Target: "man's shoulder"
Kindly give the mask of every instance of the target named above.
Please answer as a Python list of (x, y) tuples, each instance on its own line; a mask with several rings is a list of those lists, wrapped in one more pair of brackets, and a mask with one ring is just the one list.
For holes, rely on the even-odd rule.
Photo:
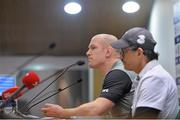
[(132, 82), (135, 78), (136, 76), (136, 74), (134, 72), (125, 70), (126, 69), (113, 69), (109, 71), (106, 76), (112, 76), (110, 75), (114, 76), (122, 78), (121, 77), (122, 75), (127, 77), (131, 79)]
[(131, 79), (127, 73), (122, 70), (116, 69), (109, 71), (107, 75), (105, 77), (105, 82), (112, 83), (112, 82), (115, 83), (122, 83), (120, 84), (124, 83), (122, 84), (132, 83)]
[(124, 75), (128, 75), (125, 70), (119, 69), (113, 69), (109, 71), (106, 76), (110, 75), (119, 76)]

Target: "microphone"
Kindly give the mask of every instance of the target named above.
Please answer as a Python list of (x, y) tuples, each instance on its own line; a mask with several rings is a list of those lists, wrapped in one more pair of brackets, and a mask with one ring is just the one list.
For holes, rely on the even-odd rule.
[(42, 84), (48, 80), (56, 75), (60, 74), (60, 72), (63, 72), (64, 73), (70, 68), (77, 65), (80, 66), (84, 65), (86, 63), (84, 61), (80, 60), (62, 69), (58, 70), (56, 70), (58, 71), (54, 73), (41, 81), (39, 84)]
[[(4, 109), (1, 109), (0, 114), (0, 118), (4, 118), (8, 119), (13, 118), (13, 119), (17, 118), (15, 119), (19, 118), (23, 118), (20, 116), (18, 116), (14, 114), (11, 114), (13, 112), (14, 113), (14, 109), (16, 114), (16, 101), (14, 100), (12, 100), (10, 101), (6, 104), (7, 105), (3, 107), (6, 107), (7, 107), (7, 109), (7, 110), (6, 111), (6, 108)], [(11, 88), (5, 90), (5, 91), (2, 92), (2, 100), (7, 100), (12, 94), (16, 92), (19, 88), (20, 87), (16, 86)], [(8, 109), (8, 112), (9, 110), (8, 106), (9, 107), (12, 106), (11, 110), (12, 109), (13, 110), (9, 113), (10, 112), (7, 113), (7, 111)], [(20, 93), (15, 99), (23, 95), (22, 94), (22, 93)]]
[(39, 84), (40, 80), (39, 76), (33, 71), (28, 72), (23, 78), (22, 81), (24, 85), (22, 86), (29, 88), (27, 89), (31, 89)]
[(86, 62), (79, 60), (81, 61), (77, 61), (76, 64), (79, 65), (84, 65), (85, 63)]
[(54, 49), (56, 47), (56, 43), (52, 42), (54, 43), (52, 43), (47, 47), (49, 48), (42, 51), (35, 56), (31, 58), (18, 67), (18, 68), (9, 74), (9, 75), (13, 75), (18, 71), (20, 71), (26, 66), (34, 60), (38, 58), (39, 57), (40, 57), (46, 53), (50, 50)]
[(29, 72), (24, 76), (22, 80), (23, 84), (24, 85), (20, 88), (6, 100), (0, 105), (0, 109), (4, 108), (8, 102), (12, 101), (13, 100), (18, 97), (18, 96), (22, 90), (26, 87), (29, 89), (31, 89), (39, 83), (39, 81), (40, 81), (38, 76), (35, 72), (31, 71)]
[(39, 83), (41, 84), (45, 82), (52, 77), (56, 75), (58, 76), (51, 82), (49, 82), (51, 83), (43, 88), (45, 89), (43, 89), (36, 95), (28, 102), (19, 110), (23, 110), (23, 109), (28, 107), (30, 104), (31, 103), (41, 94), (52, 84), (56, 81), (69, 69), (74, 66), (79, 65), (80, 66), (85, 64), (85, 62), (80, 60), (76, 62), (64, 68), (63, 67), (63, 71), (62, 69), (60, 70), (48, 77), (41, 81), (43, 82)]
[[(5, 90), (5, 91), (2, 92), (2, 100), (7, 100), (12, 94), (16, 92), (19, 88), (20, 87), (16, 86), (11, 88)], [(22, 96), (23, 93), (19, 93), (17, 97), (17, 98), (21, 96)], [(16, 99), (16, 98), (15, 97), (15, 99)]]
[(85, 62), (80, 60), (64, 68), (63, 70), (65, 70), (65, 72), (70, 68), (76, 65), (79, 65), (80, 66), (85, 64)]
[[(14, 107), (12, 108), (12, 112), (15, 113), (15, 114), (6, 113), (6, 110), (2, 110), (0, 113), (1, 118), (7, 118), (5, 119), (10, 118), (8, 119), (13, 118), (13, 119), (18, 118), (22, 118), (22, 113), (21, 116), (18, 110), (16, 110), (16, 104), (15, 100), (12, 100), (8, 102), (6, 106), (4, 106), (4, 107), (8, 106), (6, 107), (10, 106)], [(10, 88), (5, 90), (5, 91), (2, 92), (2, 100), (6, 100), (14, 93), (19, 89), (21, 89), (17, 86)], [(23, 95), (23, 93), (19, 93), (15, 99), (16, 99), (21, 96)], [(15, 115), (17, 114), (18, 112), (18, 115)]]
[[(64, 90), (68, 89), (66, 88), (70, 88), (70, 87), (75, 85), (83, 81), (81, 80), (83, 79), (81, 79), (77, 80), (77, 81), (62, 89), (60, 88), (56, 90), (50, 92), (55, 92), (53, 94), (37, 102), (28, 108), (25, 112), (27, 112), (34, 107), (40, 103), (44, 101), (57, 94)], [(46, 94), (46, 93), (45, 92), (45, 94)]]

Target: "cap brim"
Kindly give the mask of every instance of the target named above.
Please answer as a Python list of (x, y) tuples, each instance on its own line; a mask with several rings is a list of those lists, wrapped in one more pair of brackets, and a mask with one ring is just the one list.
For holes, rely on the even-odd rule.
[(123, 39), (119, 39), (119, 40), (112, 43), (111, 46), (116, 49), (119, 49), (129, 47), (129, 44), (125, 41)]

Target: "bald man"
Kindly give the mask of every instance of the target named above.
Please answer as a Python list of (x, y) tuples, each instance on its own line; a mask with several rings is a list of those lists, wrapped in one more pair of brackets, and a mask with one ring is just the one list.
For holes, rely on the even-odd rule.
[(120, 60), (120, 55), (115, 49), (111, 47), (111, 43), (118, 40), (115, 36), (107, 34), (98, 34), (92, 38), (88, 47), (88, 50), (86, 54), (88, 58), (88, 63), (91, 68), (96, 69), (103, 75), (104, 75), (104, 79), (102, 89), (100, 96), (93, 101), (86, 103), (74, 108), (69, 108), (65, 109), (58, 105), (52, 104), (45, 104), (45, 106), (41, 109), (45, 116), (59, 118), (71, 118), (71, 116), (104, 116), (110, 115), (107, 117), (112, 118), (127, 118), (131, 110), (132, 93), (130, 91), (132, 83), (131, 79), (130, 78), (123, 68), (122, 62)]

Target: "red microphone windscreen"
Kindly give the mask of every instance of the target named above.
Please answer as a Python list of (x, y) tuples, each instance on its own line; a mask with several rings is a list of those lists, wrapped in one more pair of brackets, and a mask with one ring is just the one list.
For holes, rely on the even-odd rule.
[(28, 72), (23, 78), (22, 81), (25, 86), (29, 89), (33, 88), (34, 87), (39, 84), (40, 80), (39, 76), (33, 71)]
[[(20, 88), (16, 86), (11, 88), (5, 90), (5, 91), (2, 92), (2, 99), (5, 100), (6, 100)], [(20, 95), (21, 97), (23, 93), (19, 93), (17, 97), (16, 98), (20, 97)]]

